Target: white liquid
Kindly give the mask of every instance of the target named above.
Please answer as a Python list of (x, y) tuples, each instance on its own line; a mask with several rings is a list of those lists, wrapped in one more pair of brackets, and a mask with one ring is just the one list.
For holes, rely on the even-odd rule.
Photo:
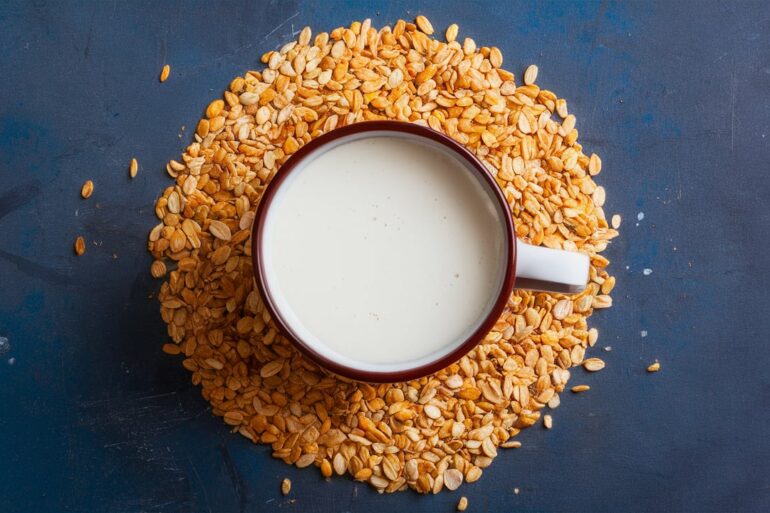
[(264, 257), (268, 271), (266, 279), (279, 309), (294, 331), (315, 349), (334, 360), (366, 370), (394, 370), (415, 366), (450, 352), (479, 326), (491, 309), (499, 293), (507, 259), (503, 215), (477, 177), (451, 155), (435, 146), (398, 137), (368, 134), (364, 138), (348, 139), (317, 157), (311, 156), (282, 185), (270, 210), (266, 225)]

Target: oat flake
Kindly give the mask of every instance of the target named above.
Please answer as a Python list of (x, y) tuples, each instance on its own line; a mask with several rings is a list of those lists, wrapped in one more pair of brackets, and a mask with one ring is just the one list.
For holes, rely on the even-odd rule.
[[(248, 440), (272, 446), (272, 456), (299, 467), (317, 466), (325, 476), (347, 473), (381, 491), (391, 492), (411, 488), (427, 494), (477, 481), (499, 452), (497, 448), (539, 421), (544, 404), (555, 404), (566, 389), (571, 367), (581, 363), (598, 335), (586, 322), (594, 308), (610, 307), (612, 298), (599, 289), (609, 278), (606, 259), (599, 255), (617, 234), (594, 199), (605, 200), (594, 179), (601, 169), (601, 159), (582, 152), (575, 116), (567, 113), (566, 101), (535, 84), (537, 67), (530, 67), (524, 85), (501, 66), (502, 54), (468, 39), (446, 43), (431, 39), (429, 21), (420, 18), (421, 30), (403, 20), (377, 31), (369, 19), (313, 36), (307, 27), (298, 39), (262, 56), (265, 68), (234, 78), (224, 96), (209, 103), (183, 156), (165, 166), (172, 182), (154, 205), (160, 224), (153, 229), (147, 243), (155, 261), (167, 264), (166, 274), (156, 262), (154, 275), (164, 279), (158, 296), (170, 339), (163, 350), (179, 358), (215, 414)], [(375, 119), (393, 119), (425, 125), (449, 135), (479, 157), (496, 174), (516, 224), (517, 236), (529, 243), (587, 253), (591, 258), (591, 280), (584, 292), (574, 297), (521, 290), (513, 291), (508, 306), (486, 338), (458, 362), (427, 378), (398, 384), (365, 384), (337, 378), (301, 356), (278, 332), (253, 285), (250, 236), (251, 216), (265, 188), (289, 156), (310, 140), (339, 126)], [(558, 70), (549, 67), (553, 83), (559, 83)], [(585, 385), (572, 388), (576, 392), (589, 390)], [(552, 312), (561, 300), (558, 317)]]

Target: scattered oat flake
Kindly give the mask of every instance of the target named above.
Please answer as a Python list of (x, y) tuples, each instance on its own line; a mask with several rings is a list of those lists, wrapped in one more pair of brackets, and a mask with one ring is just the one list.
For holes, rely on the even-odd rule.
[(637, 219), (638, 221), (642, 221), (645, 217), (645, 216), (644, 212), (639, 212), (637, 215)]
[(655, 360), (655, 362), (647, 367), (647, 371), (650, 373), (658, 372), (659, 371), (661, 367), (659, 362)]
[(653, 273), (653, 270), (650, 268), (647, 268), (643, 269), (643, 274), (644, 276), (648, 276)]
[(292, 484), (290, 479), (285, 477), (282, 481), (281, 486), (281, 491), (284, 496), (288, 495), (290, 493)]
[(517, 495), (520, 493), (520, 489), (518, 488), (514, 488), (514, 494)]
[(468, 505), (468, 501), (467, 497), (463, 496), (458, 502), (457, 507), (457, 511), (458, 511), (462, 512), (466, 510)]
[(138, 163), (136, 159), (137, 158), (132, 158), (130, 163), (129, 170), (129, 174), (131, 178), (135, 178), (137, 176), (138, 168)]
[(81, 189), (81, 195), (83, 199), (87, 199), (88, 198), (92, 195), (94, 188), (94, 183), (90, 180), (86, 180), (83, 185)]
[(74, 244), (74, 249), (75, 253), (79, 256), (82, 256), (86, 251), (86, 246), (84, 238), (82, 236), (78, 236), (75, 241)]
[(175, 344), (167, 343), (163, 345), (162, 349), (164, 353), (171, 355), (175, 355), (180, 354), (181, 350), (179, 346)]
[(571, 388), (572, 393), (579, 393), (584, 392), (590, 390), (590, 386), (588, 385), (576, 385)]
[(543, 424), (546, 429), (551, 429), (553, 425), (552, 415), (546, 414), (543, 418)]
[(618, 229), (621, 225), (622, 219), (620, 215), (616, 214), (612, 216), (611, 221), (611, 225), (613, 229)]
[(601, 370), (605, 368), (605, 362), (598, 358), (589, 358), (584, 360), (582, 366), (583, 364), (584, 369), (590, 372), (596, 372)]
[(171, 65), (167, 64), (163, 66), (159, 79), (161, 83), (165, 82), (169, 77), (170, 71), (170, 66)]
[(530, 85), (534, 84), (537, 78), (538, 72), (538, 67), (532, 63), (525, 71), (523, 78), (525, 85)]

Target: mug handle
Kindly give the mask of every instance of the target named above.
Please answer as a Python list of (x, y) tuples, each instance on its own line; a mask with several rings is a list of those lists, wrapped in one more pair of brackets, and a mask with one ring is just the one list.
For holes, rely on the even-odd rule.
[(587, 285), (589, 274), (589, 257), (581, 253), (530, 245), (517, 240), (516, 257), (516, 277), (514, 287), (519, 288), (568, 294), (574, 294), (583, 291)]

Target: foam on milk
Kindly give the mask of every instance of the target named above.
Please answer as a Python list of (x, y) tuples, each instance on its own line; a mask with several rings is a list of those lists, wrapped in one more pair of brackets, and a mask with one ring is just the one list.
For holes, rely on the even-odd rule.
[(282, 183), (266, 218), (263, 255), (267, 282), (276, 305), (293, 330), (316, 351), (343, 364), (364, 370), (385, 371), (415, 366), (450, 352), (478, 327), (490, 311), (498, 295), (507, 261), (505, 230), (499, 206), (472, 172), (436, 144), (371, 132), (363, 137), (348, 138), (319, 156), (310, 156)]

